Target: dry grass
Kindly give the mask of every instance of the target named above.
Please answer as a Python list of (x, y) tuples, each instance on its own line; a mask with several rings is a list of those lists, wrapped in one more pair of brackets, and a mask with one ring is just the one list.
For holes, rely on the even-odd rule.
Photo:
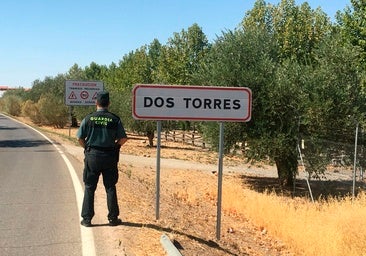
[(315, 203), (302, 199), (292, 199), (276, 195), (272, 193), (261, 194), (244, 188), (239, 184), (228, 182), (225, 187), (223, 198), (223, 208), (227, 211), (233, 211), (250, 219), (265, 232), (269, 232), (273, 236), (280, 238), (295, 255), (315, 255), (319, 256), (324, 255), (366, 255), (366, 231), (364, 227), (366, 226), (366, 195), (362, 193), (353, 201), (348, 197), (341, 199), (332, 199)]
[[(233, 217), (231, 221), (224, 221), (223, 229), (233, 229), (238, 237), (237, 242), (229, 241), (225, 246), (241, 255), (265, 255), (260, 253), (256, 254), (240, 242), (239, 231), (243, 221), (247, 220), (258, 228), (260, 234), (277, 238), (285, 244), (287, 249), (282, 250), (283, 244), (276, 244), (278, 255), (305, 255), (309, 256), (336, 255), (366, 255), (366, 195), (361, 192), (355, 200), (348, 197), (339, 199), (335, 198), (311, 203), (307, 199), (299, 198), (294, 199), (273, 193), (259, 193), (248, 188), (240, 177), (236, 175), (224, 176), (223, 193), (223, 210), (226, 218)], [(176, 213), (178, 208), (185, 206), (198, 212), (207, 210), (203, 205), (211, 205), (214, 211), (216, 201), (217, 189), (216, 176), (197, 172), (175, 170), (162, 173), (162, 200), (171, 200), (171, 206)], [(141, 218), (141, 212), (136, 214), (136, 208), (141, 207), (146, 203), (146, 209), (142, 212), (147, 215), (151, 215), (151, 201), (153, 197), (151, 189), (154, 183), (154, 175), (153, 170), (141, 171), (136, 171), (133, 166), (123, 166), (126, 181), (135, 181), (134, 188), (139, 186), (149, 190), (150, 195), (145, 199), (140, 197), (135, 206), (132, 194), (131, 199), (125, 206), (131, 208), (130, 218)], [(208, 163), (217, 158), (215, 154), (210, 157), (208, 152), (202, 152), (181, 146), (175, 145), (174, 150), (163, 149), (165, 157), (203, 161)], [(123, 153), (142, 155), (155, 155), (155, 149), (146, 147), (143, 141), (128, 142)], [(169, 223), (168, 216), (164, 216), (167, 220), (165, 224), (180, 230), (185, 230), (188, 224), (197, 227), (198, 223), (187, 224), (182, 208), (182, 212), (170, 217), (174, 219), (174, 224)], [(215, 212), (208, 214), (206, 211), (205, 216), (195, 216), (195, 221), (210, 223), (214, 220)], [(198, 230), (196, 236), (201, 237), (205, 235)], [(164, 207), (168, 207), (168, 203), (163, 206), (163, 214), (169, 215), (164, 211)], [(230, 239), (228, 234), (223, 240)], [(156, 232), (150, 236), (157, 236)], [(210, 226), (211, 237), (213, 232)], [(145, 228), (147, 232), (153, 232)], [(243, 237), (248, 236), (247, 232)], [(155, 246), (159, 246), (158, 242)]]
[[(320, 256), (337, 255), (346, 255), (355, 256), (366, 255), (366, 232), (364, 228), (366, 224), (366, 195), (362, 193), (353, 201), (348, 197), (341, 199), (330, 199), (313, 203), (306, 199), (298, 198), (293, 199), (271, 193), (259, 193), (244, 187), (236, 175), (224, 178), (223, 191), (223, 210), (227, 216), (235, 216), (239, 219), (248, 218), (264, 234), (268, 233), (270, 236), (279, 238), (294, 255)], [(175, 170), (174, 174), (175, 178), (169, 175), (162, 182), (167, 187), (174, 184), (171, 195), (174, 199), (191, 207), (198, 207), (204, 202), (210, 202), (214, 205), (216, 201), (217, 189), (215, 176), (195, 178), (194, 184), (186, 181), (186, 175)], [(233, 223), (232, 228), (236, 231), (237, 227)], [(284, 254), (288, 254), (285, 249)]]

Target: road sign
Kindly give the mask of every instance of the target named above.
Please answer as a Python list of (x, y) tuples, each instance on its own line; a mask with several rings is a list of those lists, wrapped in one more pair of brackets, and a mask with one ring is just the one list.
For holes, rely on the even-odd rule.
[(243, 87), (220, 87), (198, 86), (185, 86), (141, 84), (135, 86), (133, 90), (133, 107), (132, 114), (135, 119), (148, 120), (185, 120), (208, 121), (228, 121), (245, 122), (250, 120), (251, 116), (251, 89)]
[(157, 146), (156, 179), (156, 219), (159, 219), (160, 195), (160, 153), (162, 120), (185, 120), (208, 121), (220, 121), (220, 127), (219, 157), (218, 170), (218, 184), (216, 237), (220, 240), (221, 220), (222, 184), (223, 169), (224, 121), (248, 122), (251, 117), (251, 108), (252, 94), (250, 88), (238, 87), (219, 87), (197, 86), (174, 86), (162, 85), (140, 84), (133, 88), (133, 104), (132, 114), (135, 119), (148, 120), (157, 120)]
[(67, 80), (65, 83), (65, 104), (71, 106), (87, 106), (96, 104), (96, 98), (97, 92), (102, 91), (104, 88), (103, 82), (99, 81), (81, 81)]

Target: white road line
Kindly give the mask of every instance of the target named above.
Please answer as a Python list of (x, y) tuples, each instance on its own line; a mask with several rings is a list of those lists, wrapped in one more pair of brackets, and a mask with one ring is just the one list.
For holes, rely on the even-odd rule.
[[(63, 159), (68, 168), (68, 170), (72, 179), (73, 184), (75, 192), (78, 208), (78, 212), (81, 213), (81, 207), (83, 199), (82, 197), (83, 193), (82, 185), (79, 180), (75, 170), (63, 151), (51, 140), (45, 135), (36, 129), (11, 117), (7, 116), (7, 117), (30, 128), (38, 133), (51, 143), (57, 150)], [(94, 240), (94, 236), (91, 228), (87, 228), (80, 225), (81, 236), (82, 248), (82, 256), (96, 256), (95, 245)]]
[[(57, 145), (53, 144), (61, 155), (65, 162), (67, 166), (73, 182), (76, 198), (76, 199), (78, 206), (78, 211), (80, 214), (81, 210), (81, 206), (83, 201), (83, 196), (82, 198), (83, 192), (82, 187), (75, 170), (63, 151), (59, 149)], [(82, 242), (82, 255), (85, 256), (95, 256), (96, 254), (95, 249), (94, 238), (93, 233), (91, 228), (87, 228), (80, 225), (81, 236)]]

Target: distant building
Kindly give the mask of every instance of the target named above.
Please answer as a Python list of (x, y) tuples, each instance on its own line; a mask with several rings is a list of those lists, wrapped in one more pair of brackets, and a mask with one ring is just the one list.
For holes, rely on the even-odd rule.
[(26, 91), (30, 90), (30, 88), (26, 88), (18, 87), (18, 88), (6, 86), (7, 85), (0, 85), (0, 91), (14, 90), (18, 89), (22, 89)]
[(5, 91), (9, 89), (9, 87), (8, 86), (0, 85), (0, 91)]
[(11, 87), (3, 85), (0, 85), (0, 91), (5, 91), (9, 90), (22, 89), (20, 87), (18, 88)]
[(32, 89), (30, 88), (25, 88), (19, 87), (17, 88), (11, 87), (4, 85), (0, 85), (0, 97), (2, 97), (2, 95), (3, 95), (5, 91), (11, 90), (22, 89), (26, 91), (28, 91)]

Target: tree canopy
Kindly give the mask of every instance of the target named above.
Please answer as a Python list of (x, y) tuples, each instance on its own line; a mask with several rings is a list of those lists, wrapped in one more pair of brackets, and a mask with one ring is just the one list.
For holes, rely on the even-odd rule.
[[(63, 105), (64, 87), (66, 79), (81, 80), (100, 80), (104, 82), (105, 88), (111, 92), (111, 110), (121, 117), (127, 129), (147, 136), (152, 147), (155, 129), (155, 123), (151, 121), (136, 121), (131, 116), (131, 90), (135, 84), (169, 84), (249, 87), (253, 93), (252, 120), (247, 123), (227, 123), (225, 130), (225, 152), (230, 153), (240, 145), (246, 160), (251, 161), (268, 160), (276, 164), (281, 184), (291, 184), (298, 167), (298, 142), (305, 139), (307, 144), (317, 152), (314, 158), (309, 160), (308, 172), (316, 174), (323, 171), (328, 159), (321, 159), (325, 154), (320, 152), (324, 146), (318, 141), (327, 140), (336, 140), (347, 144), (352, 140), (355, 120), (363, 125), (365, 112), (365, 106), (366, 14), (366, 2), (359, 0), (351, 0), (352, 6), (338, 12), (336, 24), (319, 8), (313, 10), (307, 2), (297, 6), (294, 0), (283, 0), (275, 6), (263, 0), (257, 0), (252, 9), (245, 14), (241, 23), (234, 29), (223, 32), (213, 42), (209, 42), (201, 27), (195, 23), (191, 26), (173, 34), (164, 45), (155, 38), (149, 45), (143, 45), (124, 55), (118, 63), (112, 63), (108, 66), (93, 62), (84, 68), (75, 63), (66, 73), (34, 81), (31, 90), (25, 91), (21, 89), (4, 93), (0, 101), (0, 108), (14, 115), (29, 115), (36, 123), (46, 123), (61, 127), (67, 124), (69, 110)], [(163, 122), (164, 129), (198, 129), (214, 149), (218, 139), (218, 126), (215, 122), (197, 123), (185, 122), (172, 120)], [(72, 111), (75, 118), (80, 121), (87, 113), (93, 111), (94, 107), (75, 107)]]

